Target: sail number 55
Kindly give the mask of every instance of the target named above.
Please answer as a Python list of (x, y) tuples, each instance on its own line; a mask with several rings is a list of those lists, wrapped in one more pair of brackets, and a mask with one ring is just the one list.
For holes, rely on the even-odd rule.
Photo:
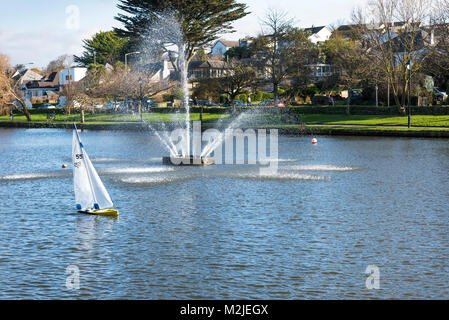
[(78, 161), (79, 160), (83, 159), (83, 154), (76, 154), (75, 157)]

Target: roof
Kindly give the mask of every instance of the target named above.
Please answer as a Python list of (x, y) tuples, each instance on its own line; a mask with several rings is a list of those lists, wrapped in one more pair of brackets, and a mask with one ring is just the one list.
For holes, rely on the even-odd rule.
[(404, 46), (404, 43), (409, 43), (413, 40), (413, 47), (415, 51), (421, 50), (428, 45), (431, 44), (430, 34), (423, 30), (417, 30), (417, 31), (405, 33), (398, 36), (391, 40), (395, 52), (403, 52), (407, 50)]
[(356, 25), (342, 25), (338, 27), (337, 30), (338, 31), (351, 31), (355, 29)]
[(192, 69), (203, 68), (220, 69), (224, 68), (225, 64), (225, 62), (220, 60), (207, 60), (205, 61), (193, 61), (189, 63), (189, 68)]
[(219, 40), (214, 44), (218, 44), (216, 43), (220, 42), (224, 45), (229, 48), (238, 47), (240, 45), (239, 41), (222, 40), (221, 39)]
[(12, 78), (15, 80), (23, 79), (21, 80), (23, 81), (32, 81), (39, 80), (43, 78), (42, 75), (30, 69), (23, 69), (25, 70), (18, 71), (14, 74)]
[(305, 28), (304, 30), (312, 33), (313, 34), (319, 33), (322, 29), (327, 28), (324, 26), (318, 26), (320, 27), (315, 27)]
[(27, 88), (55, 88), (59, 87), (59, 72), (53, 72), (37, 81), (30, 81), (26, 84)]

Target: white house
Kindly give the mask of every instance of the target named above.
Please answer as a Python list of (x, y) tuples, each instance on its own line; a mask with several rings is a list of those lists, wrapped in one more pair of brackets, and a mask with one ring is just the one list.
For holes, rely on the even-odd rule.
[(312, 43), (316, 44), (319, 42), (323, 42), (328, 41), (332, 34), (332, 32), (328, 27), (324, 26), (319, 26), (321, 27), (316, 27), (306, 28), (305, 31), (312, 33), (309, 37), (309, 39)]
[(33, 97), (41, 97), (45, 96), (50, 97), (56, 95), (59, 91), (60, 88), (59, 83), (59, 72), (53, 72), (38, 80), (31, 81), (27, 81), (24, 85), (22, 89), (24, 93), (25, 98), (31, 99)]
[(71, 67), (61, 70), (59, 73), (59, 84), (61, 87), (65, 85), (69, 84), (73, 82), (77, 82), (81, 80), (86, 76), (87, 72), (87, 68), (79, 67)]
[(213, 56), (218, 56), (222, 58), (224, 55), (230, 48), (239, 47), (240, 45), (239, 41), (238, 41), (218, 40), (211, 49), (211, 53), (209, 53)]
[(169, 80), (171, 76), (175, 70), (171, 62), (165, 58), (161, 60), (163, 61), (152, 62), (144, 64), (137, 66), (138, 71), (146, 73), (150, 81), (158, 82), (161, 81)]

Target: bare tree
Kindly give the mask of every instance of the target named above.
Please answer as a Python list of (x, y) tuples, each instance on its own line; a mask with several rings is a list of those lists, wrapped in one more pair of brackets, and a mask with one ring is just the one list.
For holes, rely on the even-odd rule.
[(424, 26), (429, 23), (430, 17), (431, 0), (370, 0), (365, 10), (359, 9), (354, 12), (353, 19), (357, 25), (362, 43), (370, 49), (371, 56), (387, 79), (392, 89), (395, 102), (400, 111), (404, 113), (406, 102), (406, 93), (409, 87), (408, 64), (412, 65), (411, 74), (412, 76), (419, 72), (430, 52), (429, 48), (433, 45), (430, 34)]
[(353, 88), (362, 84), (368, 84), (370, 78), (374, 78), (372, 73), (376, 74), (375, 65), (373, 65), (369, 50), (363, 46), (361, 42), (353, 39), (346, 39), (337, 37), (331, 39), (326, 42), (324, 51), (326, 56), (327, 62), (332, 64), (337, 68), (336, 79), (340, 84), (345, 85), (348, 89), (347, 108), (346, 113), (350, 114), (351, 92)]
[(47, 67), (46, 70), (48, 73), (61, 71), (61, 70), (70, 66), (73, 62), (73, 56), (72, 56), (65, 54), (60, 56), (56, 59), (51, 61), (50, 62)]
[(262, 23), (265, 28), (264, 34), (258, 37), (255, 44), (256, 47), (266, 59), (266, 67), (269, 71), (271, 82), (273, 86), (274, 103), (276, 106), (279, 97), (278, 90), (279, 86), (289, 73), (288, 65), (291, 57), (289, 47), (288, 34), (293, 28), (293, 19), (288, 18), (288, 14), (287, 12), (275, 9), (269, 9)]
[(237, 95), (241, 94), (245, 89), (249, 88), (255, 79), (255, 72), (253, 68), (247, 65), (243, 64), (239, 61), (235, 59), (232, 59), (225, 63), (223, 69), (223, 76), (217, 79), (217, 83), (220, 91), (228, 95), (231, 103), (233, 107), (233, 111), (235, 110), (235, 106), (234, 102)]
[(31, 116), (26, 107), (26, 104), (22, 97), (23, 94), (20, 89), (20, 85), (18, 81), (15, 82), (11, 77), (11, 71), (12, 69), (9, 63), (9, 58), (4, 55), (0, 55), (0, 112), (3, 110), (4, 113), (6, 107), (20, 109), (25, 115), (28, 121), (31, 121)]
[(426, 73), (432, 75), (439, 87), (444, 90), (449, 89), (449, 0), (436, 0), (435, 3), (431, 25), (434, 39), (435, 45), (430, 53), (430, 55), (425, 64), (424, 69)]
[(168, 79), (159, 79), (152, 70), (137, 70), (129, 72), (123, 68), (116, 67), (114, 71), (96, 70), (90, 69), (87, 77), (83, 81), (85, 93), (92, 98), (102, 98), (116, 102), (121, 100), (134, 99), (140, 98), (140, 87), (142, 87), (142, 98), (150, 98), (162, 92), (172, 89), (176, 84)]

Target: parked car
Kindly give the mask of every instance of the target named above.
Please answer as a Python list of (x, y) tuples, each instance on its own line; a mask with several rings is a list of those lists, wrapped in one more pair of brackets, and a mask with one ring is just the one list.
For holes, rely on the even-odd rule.
[(198, 101), (197, 105), (199, 106), (203, 106), (210, 107), (219, 106), (219, 105), (208, 100), (198, 100)]
[(358, 105), (356, 104), (361, 103), (364, 99), (363, 95), (361, 91), (357, 89), (353, 89), (350, 98), (350, 103), (353, 105)]
[(112, 109), (110, 108), (115, 109), (118, 105), (118, 103), (111, 101), (110, 101), (106, 103), (105, 102), (104, 106), (109, 109)]
[(448, 96), (446, 92), (441, 91), (436, 87), (434, 87), (434, 96), (436, 97), (438, 101), (442, 102), (446, 100)]
[(257, 105), (262, 106), (274, 106), (274, 101), (272, 100), (264, 100), (262, 101)]
[[(257, 105), (262, 106), (274, 106), (274, 100), (265, 100), (261, 102)], [(277, 106), (280, 107), (285, 107), (285, 103), (282, 101), (278, 101)]]
[[(234, 106), (238, 107), (242, 107), (247, 105), (242, 101), (240, 100), (234, 100)], [(224, 107), (231, 107), (232, 105), (232, 103), (231, 102), (227, 102), (222, 105)]]
[(56, 109), (56, 107), (54, 105), (50, 104), (44, 104), (38, 107), (40, 109)]
[(153, 99), (149, 98), (151, 99), (144, 100), (143, 103), (143, 108), (146, 109), (152, 107), (156, 107), (159, 105), (153, 101)]

